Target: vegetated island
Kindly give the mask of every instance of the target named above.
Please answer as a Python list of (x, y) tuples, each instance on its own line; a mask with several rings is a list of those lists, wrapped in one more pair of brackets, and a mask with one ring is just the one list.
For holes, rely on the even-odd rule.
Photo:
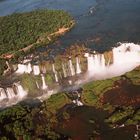
[(75, 23), (73, 19), (68, 13), (61, 10), (48, 10), (44, 9), (42, 10), (37, 10), (25, 13), (17, 13), (10, 15), (2, 17), (0, 17), (0, 68), (0, 73), (2, 73), (4, 69), (5, 65), (2, 65), (6, 63), (4, 63), (5, 59), (10, 59), (14, 57), (18, 58), (21, 55), (25, 55), (25, 53), (32, 51), (37, 47), (45, 45), (47, 45), (52, 42), (59, 36), (70, 30), (74, 25), (74, 23)]

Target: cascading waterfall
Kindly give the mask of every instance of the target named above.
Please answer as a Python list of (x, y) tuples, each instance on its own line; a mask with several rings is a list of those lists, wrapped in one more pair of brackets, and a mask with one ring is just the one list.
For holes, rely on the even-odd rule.
[(35, 75), (39, 75), (40, 73), (40, 69), (38, 65), (34, 65), (33, 68), (33, 74)]
[(14, 91), (13, 87), (7, 87), (6, 89), (2, 88), (0, 88), (0, 100), (9, 99), (9, 101), (14, 98), (22, 98), (27, 95), (27, 93), (19, 83), (14, 83), (15, 89)]
[(42, 81), (42, 89), (44, 90), (48, 88), (48, 86), (46, 84), (44, 75), (43, 74), (41, 75)]
[(89, 55), (87, 52), (85, 55), (86, 58), (87, 56), (87, 61), (88, 65), (87, 63), (88, 67), (88, 71), (90, 72), (91, 70), (93, 73), (94, 69), (94, 60), (93, 55)]
[(16, 72), (16, 73), (20, 74), (27, 73), (31, 73), (32, 71), (31, 63), (27, 63), (29, 64), (18, 64), (18, 68)]
[(97, 69), (101, 67), (101, 66), (100, 62), (101, 64), (100, 55), (97, 54), (93, 56), (94, 65), (94, 69)]
[[(91, 80), (100, 80), (117, 76), (119, 76), (125, 73), (134, 69), (135, 67), (140, 65), (140, 45), (138, 45), (131, 43), (123, 43), (125, 44), (120, 44), (120, 46), (112, 49), (112, 52), (107, 53), (103, 54), (93, 54), (85, 53), (84, 57), (85, 56), (87, 60), (87, 72), (81, 74), (83, 74), (84, 75), (78, 77), (74, 77), (76, 73), (77, 74), (81, 73), (81, 66), (85, 65), (85, 58), (80, 60), (77, 56), (75, 59), (76, 65), (72, 65), (72, 60), (68, 60), (68, 62), (66, 63), (62, 63), (62, 70), (61, 72), (59, 68), (59, 78), (63, 79), (63, 77), (68, 77), (64, 79), (64, 82), (60, 83), (59, 85), (63, 84), (63, 88), (64, 87), (66, 82), (66, 89), (70, 87), (71, 88), (84, 83)], [(17, 103), (20, 100), (28, 94), (28, 92), (24, 90), (22, 86), (18, 83), (19, 84), (14, 84), (15, 88), (10, 87), (4, 88), (0, 88), (0, 101), (4, 100), (5, 103), (5, 99), (9, 99), (8, 101), (6, 100), (6, 105), (12, 103), (13, 101)], [(44, 70), (40, 69), (38, 65), (31, 66), (30, 62), (27, 64), (18, 64), (18, 68), (16, 72), (21, 74), (24, 73), (29, 73), (33, 72), (35, 76), (40, 74), (41, 72), (46, 74), (47, 68)], [(59, 82), (58, 76), (58, 72), (55, 68), (55, 64), (52, 64), (52, 69), (55, 79), (57, 83)], [(43, 74), (41, 75), (42, 83), (42, 88), (43, 90), (48, 89), (48, 85), (46, 85), (45, 78)], [(50, 86), (51, 92), (50, 91), (51, 95), (57, 89), (51, 89), (51, 87)], [(36, 80), (36, 85), (39, 90), (40, 86)], [(53, 83), (57, 88), (58, 84)], [(46, 92), (49, 93), (49, 91)]]
[(5, 90), (2, 88), (0, 88), (0, 101), (6, 99), (7, 97)]
[(88, 66), (88, 70), (87, 70), (89, 75), (94, 76), (95, 76), (97, 80), (99, 78), (100, 80), (102, 76), (102, 79), (109, 77), (108, 78), (115, 76), (118, 76), (125, 73), (125, 72), (129, 71), (133, 69), (140, 64), (140, 46), (132, 43), (123, 43), (125, 44), (120, 44), (120, 46), (116, 48), (113, 48), (112, 53), (113, 51), (113, 58), (108, 58), (110, 62), (111, 60), (110, 59), (113, 59), (113, 64), (112, 62), (112, 64), (107, 63), (109, 64), (106, 65), (104, 54), (97, 54), (93, 55), (86, 53), (85, 52), (85, 56), (87, 59)]
[[(140, 46), (132, 43), (123, 43), (118, 46), (120, 47), (113, 48), (111, 52), (103, 54), (97, 54), (95, 51), (93, 54), (85, 53), (85, 57), (87, 58), (87, 69), (89, 76), (93, 77), (93, 76), (97, 78), (94, 79), (98, 79), (97, 77), (103, 77), (104, 75), (104, 78), (109, 77), (114, 75), (114, 76), (125, 73), (127, 70), (129, 71), (136, 67), (138, 65), (140, 58)], [(59, 72), (59, 76), (61, 79), (65, 78), (69, 76), (73, 76), (76, 74), (77, 74), (81, 73), (81, 69), (82, 61), (80, 64), (80, 60), (77, 56), (76, 58), (76, 65), (73, 65), (72, 60), (68, 60), (68, 67), (66, 70), (66, 64), (62, 63), (62, 72)], [(29, 61), (28, 65), (23, 64), (19, 64), (18, 67), (17, 73), (23, 73), (28, 72), (26, 73), (31, 73), (32, 69), (30, 62)], [(56, 69), (54, 64), (52, 64), (52, 68), (56, 82), (59, 82), (58, 75), (58, 73)], [(34, 65), (33, 67), (33, 71), (34, 75), (39, 75), (40, 73), (40, 69), (38, 65)], [(46, 67), (42, 67), (41, 70), (42, 73), (46, 73), (47, 70)], [(39, 89), (38, 83), (37, 86)]]
[(75, 70), (73, 64), (72, 65), (72, 60), (70, 58), (69, 62), (69, 66), (71, 74), (71, 76), (74, 76), (75, 74)]
[(36, 80), (36, 85), (39, 90), (40, 88), (38, 82)]
[(55, 77), (55, 81), (58, 82), (57, 70), (56, 72), (55, 67), (55, 66), (56, 65), (52, 64), (52, 69)]
[(15, 83), (15, 84), (17, 95), (20, 99), (21, 98), (25, 97), (27, 94), (27, 93), (19, 83)]
[(27, 67), (25, 66), (27, 65), (22, 64), (18, 64), (18, 68), (16, 72), (16, 73), (21, 74), (25, 73)]
[(101, 61), (102, 69), (105, 69), (105, 59), (103, 53), (101, 56)]
[(62, 67), (64, 78), (68, 77), (67, 76), (67, 72), (66, 71), (65, 66), (62, 62)]
[(132, 43), (128, 43), (126, 44), (121, 44), (120, 47), (114, 48), (113, 50), (113, 54), (114, 64), (130, 63), (134, 62), (134, 63), (138, 61), (139, 62), (140, 55), (139, 51), (140, 53), (140, 49), (139, 45), (136, 45)]
[(13, 89), (14, 88), (9, 87), (5, 89), (7, 90), (6, 91), (8, 99), (11, 99), (15, 97), (16, 95)]
[(28, 63), (26, 72), (29, 73), (33, 72), (32, 71), (31, 63)]
[(4, 108), (8, 106), (10, 106), (17, 103), (22, 100), (23, 100), (24, 97), (28, 94), (19, 83), (15, 83), (10, 87), (4, 88), (0, 88), (0, 107), (4, 107)]
[(80, 74), (81, 73), (80, 62), (79, 58), (77, 56), (76, 59), (76, 74)]

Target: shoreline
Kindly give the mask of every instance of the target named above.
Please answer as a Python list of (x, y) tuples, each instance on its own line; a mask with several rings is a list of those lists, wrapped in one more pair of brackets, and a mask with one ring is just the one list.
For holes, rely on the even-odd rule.
[[(38, 44), (43, 43), (43, 40), (44, 42), (46, 38), (50, 41), (49, 42), (45, 44), (48, 45), (54, 40), (51, 38), (55, 37), (56, 38), (60, 38), (58, 37), (62, 36), (73, 28), (75, 24), (75, 22), (73, 19), (71, 22), (71, 26), (69, 27), (64, 27), (64, 26), (58, 29), (59, 30), (55, 32), (48, 35), (45, 39), (45, 37), (43, 38), (41, 38), (41, 36), (38, 38), (36, 42), (24, 48), (20, 49), (17, 51), (16, 52), (16, 53), (24, 51), (23, 52), (25, 53), (30, 50), (34, 47), (36, 46), (34, 45), (40, 45)], [(0, 57), (2, 59), (9, 59), (7, 60), (14, 58), (16, 54), (14, 53), (10, 54), (6, 53), (7, 54), (2, 54)]]

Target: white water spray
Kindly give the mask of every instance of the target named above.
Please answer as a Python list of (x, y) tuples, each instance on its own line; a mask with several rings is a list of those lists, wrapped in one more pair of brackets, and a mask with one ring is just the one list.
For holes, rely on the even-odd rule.
[(27, 65), (22, 64), (18, 64), (18, 68), (16, 72), (16, 73), (21, 74), (25, 73), (27, 67), (25, 66)]
[(41, 75), (42, 81), (42, 89), (44, 90), (48, 88), (48, 86), (46, 84), (44, 75), (43, 74)]
[(36, 85), (39, 90), (40, 88), (38, 82), (36, 80)]
[(8, 87), (7, 89), (6, 87), (6, 91), (8, 99), (11, 99), (15, 97), (16, 96), (14, 92), (13, 88)]
[(76, 74), (80, 74), (81, 73), (80, 62), (79, 58), (77, 56), (76, 59)]
[(56, 72), (55, 67), (55, 66), (56, 65), (52, 64), (52, 69), (55, 77), (55, 81), (58, 82), (57, 70)]
[(27, 67), (26, 71), (27, 73), (31, 73), (32, 71), (31, 63), (27, 63), (29, 64), (25, 67)]
[(72, 60), (70, 58), (69, 62), (69, 66), (71, 74), (71, 76), (74, 76), (75, 74), (74, 65), (73, 67)]
[(0, 88), (0, 101), (6, 99), (7, 97), (5, 90), (2, 88)]
[(28, 94), (19, 83), (15, 83), (17, 95), (19, 98), (23, 98), (24, 97)]
[(66, 71), (65, 66), (62, 62), (62, 67), (64, 78), (68, 77), (67, 76), (67, 72)]
[(112, 59), (113, 59), (113, 63), (109, 65), (106, 66), (105, 63), (105, 59), (103, 54), (90, 55), (86, 53), (85, 55), (87, 58), (88, 67), (88, 71), (89, 77), (91, 76), (97, 80), (98, 79), (104, 79), (113, 77), (122, 75), (129, 71), (133, 70), (135, 67), (140, 65), (140, 46), (132, 43), (123, 43), (125, 44), (120, 44), (120, 46), (116, 48), (113, 48), (112, 53), (113, 51), (113, 58), (109, 58)]
[(38, 65), (34, 65), (33, 67), (33, 71), (34, 75), (39, 75), (40, 73), (40, 69)]

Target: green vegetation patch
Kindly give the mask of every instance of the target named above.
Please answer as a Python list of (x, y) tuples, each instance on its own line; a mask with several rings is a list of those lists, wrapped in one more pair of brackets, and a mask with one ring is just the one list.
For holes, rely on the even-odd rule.
[(136, 68), (136, 69), (132, 71), (127, 73), (126, 76), (131, 80), (134, 85), (140, 85), (140, 67), (138, 68)]
[[(0, 112), (0, 129), (1, 127), (0, 139), (18, 139), (29, 140), (36, 139), (36, 140), (43, 136), (45, 140), (46, 139), (53, 139), (51, 140), (57, 139), (59, 138), (59, 134), (56, 133), (53, 129), (53, 125), (58, 123), (56, 112), (57, 111), (62, 108), (66, 104), (72, 102), (68, 98), (64, 93), (61, 93), (53, 95), (48, 99), (42, 103), (44, 104), (38, 105), (34, 108), (28, 106), (20, 105), (16, 105), (12, 107), (6, 109)], [(69, 117), (68, 114), (65, 113), (64, 115), (66, 119), (67, 118)]]
[(115, 78), (104, 80), (95, 81), (87, 84), (83, 86), (83, 93), (81, 99), (82, 97), (82, 102), (87, 105), (92, 106), (100, 107), (98, 106), (100, 106), (100, 102), (99, 100), (103, 95), (105, 92), (113, 88), (114, 84), (114, 82), (120, 79), (120, 77), (117, 77)]
[(89, 91), (85, 92), (82, 96), (82, 101), (85, 105), (94, 106), (95, 106), (98, 100), (98, 98), (93, 92)]
[(52, 95), (46, 102), (45, 101), (46, 107), (50, 112), (55, 113), (57, 112), (55, 111), (57, 111), (65, 105), (71, 103), (71, 100), (66, 96), (67, 95), (63, 93), (60, 93)]
[(0, 77), (2, 75), (4, 71), (7, 67), (6, 65), (6, 61), (5, 60), (0, 58)]
[(0, 112), (0, 123), (2, 123), (6, 121), (6, 122), (9, 121), (13, 121), (17, 119), (19, 119), (26, 115), (27, 114), (29, 109), (26, 107), (22, 107), (24, 106), (16, 105), (18, 106), (14, 106), (10, 108), (5, 109), (5, 110)]
[(133, 115), (134, 111), (135, 110), (131, 107), (125, 107), (123, 110), (119, 110), (116, 112), (106, 120), (106, 122), (113, 123), (115, 123), (123, 119), (124, 118), (129, 117), (127, 116)]
[(37, 94), (39, 91), (38, 87), (37, 89), (37, 84), (36, 84), (37, 82), (40, 87), (42, 84), (41, 78), (38, 76), (36, 76), (28, 74), (23, 74), (20, 79), (21, 79), (21, 83), (22, 83), (24, 89), (26, 89), (29, 93), (33, 95), (33, 94)]
[(46, 44), (50, 42), (48, 38), (47, 39), (48, 35), (49, 35), (59, 30), (59, 28), (65, 27), (67, 28), (71, 27), (72, 23), (72, 17), (67, 13), (61, 10), (37, 10), (31, 12), (8, 15), (9, 16), (0, 17), (0, 55), (7, 53), (14, 53), (20, 49), (24, 48), (30, 45), (38, 42), (39, 44), (44, 43), (42, 44)]
[(84, 91), (89, 91), (89, 90), (93, 91), (95, 95), (99, 95), (104, 93), (113, 87), (115, 81), (119, 80), (121, 78), (119, 77), (115, 77), (115, 78), (104, 80), (100, 80), (89, 83), (84, 86)]

